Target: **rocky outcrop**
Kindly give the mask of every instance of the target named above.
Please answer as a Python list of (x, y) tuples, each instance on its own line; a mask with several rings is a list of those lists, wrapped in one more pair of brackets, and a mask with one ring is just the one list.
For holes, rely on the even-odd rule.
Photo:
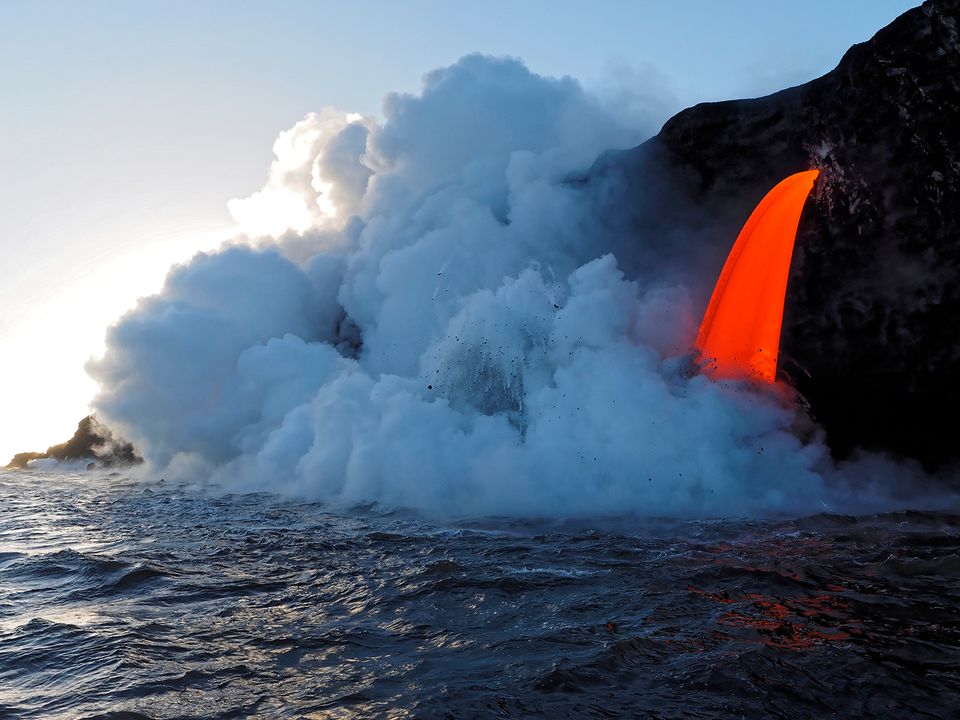
[(54, 459), (61, 462), (88, 460), (102, 467), (129, 466), (143, 462), (130, 443), (114, 437), (113, 433), (93, 416), (88, 416), (81, 420), (75, 433), (71, 439), (63, 443), (49, 447), (45, 452), (27, 452), (16, 454), (6, 467), (10, 469), (25, 468), (30, 461), (40, 459)]
[(726, 254), (750, 210), (774, 184), (787, 175), (815, 166), (823, 171), (800, 225), (789, 285), (782, 340), (781, 373), (806, 397), (836, 456), (844, 457), (857, 447), (886, 450), (921, 459), (929, 468), (955, 462), (960, 455), (955, 419), (960, 396), (960, 0), (931, 0), (898, 18), (869, 41), (850, 48), (834, 71), (812, 82), (759, 99), (703, 104), (683, 111), (668, 121), (658, 135), (638, 148), (602, 157), (583, 182), (596, 189), (615, 244), (642, 237), (667, 258), (686, 262), (703, 307)]

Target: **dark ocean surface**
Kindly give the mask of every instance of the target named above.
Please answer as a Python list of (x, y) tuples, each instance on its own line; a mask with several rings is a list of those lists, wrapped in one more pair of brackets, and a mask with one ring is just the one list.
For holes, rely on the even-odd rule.
[(675, 521), (630, 518), (542, 522), (507, 520), (439, 524), (362, 507), (346, 514), (265, 495), (212, 497), (193, 489), (138, 484), (116, 475), (29, 472), (0, 473), (0, 718), (353, 718), (577, 718), (947, 718), (960, 716), (960, 515), (906, 512), (856, 518), (832, 515), (776, 520)]

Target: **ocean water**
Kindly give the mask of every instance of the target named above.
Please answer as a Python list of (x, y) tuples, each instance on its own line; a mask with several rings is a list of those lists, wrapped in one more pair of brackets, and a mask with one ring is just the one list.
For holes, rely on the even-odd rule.
[(947, 718), (960, 712), (960, 515), (906, 512), (860, 517), (824, 515), (797, 519), (690, 521), (630, 518), (525, 522), (499, 519), (442, 524), (367, 507), (334, 514), (320, 504), (295, 502), (268, 495), (214, 496), (194, 488), (139, 484), (118, 474), (26, 472), (0, 473), (0, 718), (353, 718), (641, 717), (646, 718)]

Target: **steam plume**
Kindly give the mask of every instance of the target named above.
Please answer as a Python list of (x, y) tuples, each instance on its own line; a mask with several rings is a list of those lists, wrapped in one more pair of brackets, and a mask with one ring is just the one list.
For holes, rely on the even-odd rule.
[[(815, 432), (802, 442), (794, 430), (802, 416), (786, 401), (685, 373), (695, 322), (683, 268), (650, 251), (654, 238), (637, 237), (631, 247), (615, 246), (603, 234), (590, 195), (568, 180), (607, 148), (633, 146), (652, 133), (601, 104), (573, 80), (539, 77), (515, 60), (472, 56), (425, 76), (422, 94), (387, 96), (383, 122), (329, 110), (309, 116), (279, 137), (267, 183), (260, 191), (229, 206), (251, 239), (172, 270), (160, 295), (145, 299), (109, 331), (107, 353), (89, 367), (101, 387), (96, 412), (134, 442), (160, 473), (208, 476), (230, 488), (275, 490), (345, 504), (372, 501), (439, 514), (669, 513), (707, 515), (816, 510), (830, 493), (822, 476), (831, 470)], [(629, 252), (630, 278), (619, 268)]]

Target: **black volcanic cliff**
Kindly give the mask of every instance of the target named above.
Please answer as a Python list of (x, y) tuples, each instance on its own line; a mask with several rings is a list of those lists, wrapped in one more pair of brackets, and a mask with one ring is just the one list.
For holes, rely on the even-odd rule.
[[(960, 0), (930, 0), (847, 52), (835, 70), (807, 84), (758, 99), (702, 104), (685, 110), (668, 121), (658, 135), (635, 149), (603, 156), (583, 182), (600, 188), (610, 236), (619, 244), (641, 236), (660, 244), (659, 252), (687, 259), (693, 275), (713, 282), (736, 235), (751, 209), (773, 185), (788, 174), (817, 166), (822, 172), (798, 232), (785, 313), (780, 371), (807, 398), (836, 455), (843, 457), (856, 447), (889, 450), (920, 459), (932, 468), (960, 458), (954, 419), (960, 393)], [(704, 287), (700, 299), (705, 304), (710, 287)]]

